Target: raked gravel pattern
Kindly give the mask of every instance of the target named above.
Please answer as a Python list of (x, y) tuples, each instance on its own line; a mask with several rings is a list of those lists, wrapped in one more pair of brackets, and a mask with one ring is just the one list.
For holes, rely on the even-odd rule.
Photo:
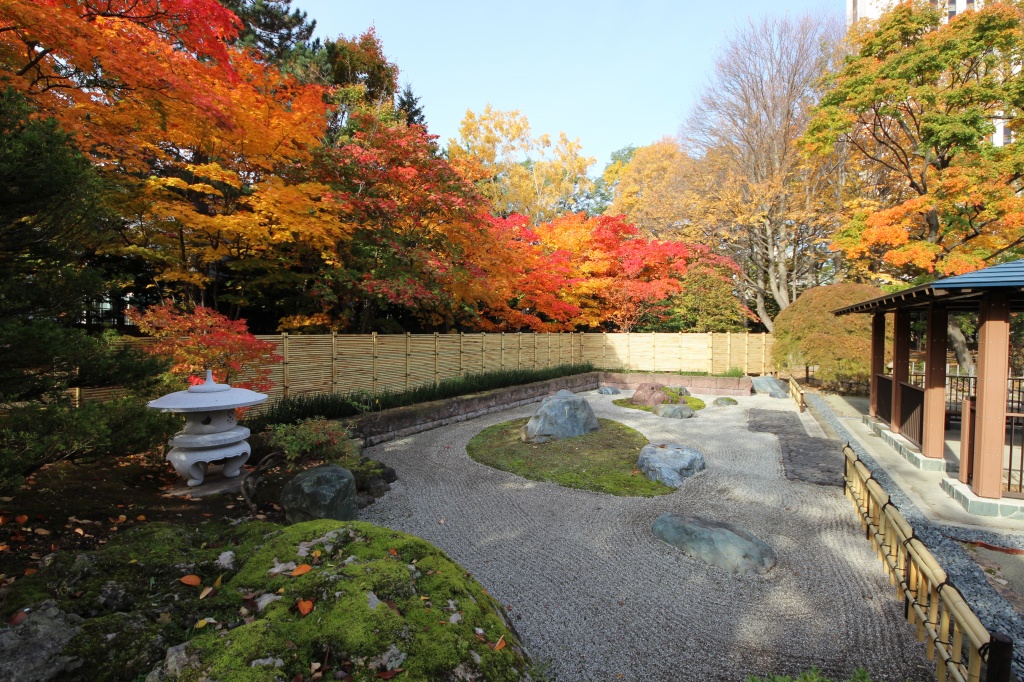
[[(384, 443), (365, 452), (395, 468), (399, 477), (389, 493), (359, 514), (361, 519), (417, 535), (439, 546), (475, 576), (507, 609), (528, 650), (557, 680), (744, 680), (748, 675), (793, 674), (814, 666), (842, 680), (857, 666), (865, 666), (877, 680), (931, 680), (930, 667), (875, 556), (840, 490), (785, 479), (777, 436), (746, 430), (746, 408), (791, 409), (787, 403), (760, 395), (740, 398), (740, 406), (701, 409), (697, 419), (675, 420), (612, 405), (616, 396), (585, 394), (599, 417), (614, 419), (635, 428), (653, 442), (674, 442), (697, 448), (705, 455), (708, 468), (672, 494), (656, 498), (622, 498), (532, 481), (476, 463), (466, 455), (466, 443), (484, 427), (535, 413), (534, 404)], [(690, 558), (651, 535), (650, 523), (665, 511), (692, 514), (740, 525), (771, 544), (779, 562), (766, 576), (733, 575)]]

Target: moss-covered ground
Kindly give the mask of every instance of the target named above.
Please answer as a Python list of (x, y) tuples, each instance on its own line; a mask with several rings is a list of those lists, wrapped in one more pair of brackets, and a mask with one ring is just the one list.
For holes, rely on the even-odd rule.
[(600, 429), (582, 436), (537, 444), (525, 444), (520, 437), (520, 429), (529, 419), (519, 419), (488, 427), (472, 438), (467, 445), (467, 454), (478, 462), (534, 480), (549, 481), (570, 488), (582, 489), (622, 496), (641, 496), (648, 497), (671, 493), (674, 489), (649, 479), (635, 468), (641, 448), (649, 442), (642, 434), (618, 422), (599, 418)]
[[(630, 398), (615, 399), (612, 403), (618, 406), (632, 409), (636, 409), (652, 413), (654, 412), (654, 407), (642, 405), (632, 403)], [(696, 411), (703, 409), (707, 406), (704, 401), (698, 398), (691, 396), (680, 396), (680, 398), (687, 406)]]
[(502, 608), (472, 577), (429, 542), (398, 532), (359, 522), (314, 521), (283, 528), (271, 523), (251, 521), (236, 524), (212, 522), (193, 528), (158, 523), (126, 533), (97, 552), (59, 554), (36, 574), (12, 584), (1, 609), (4, 617), (43, 599), (54, 599), (61, 609), (87, 619), (64, 653), (85, 661), (78, 671), (61, 679), (134, 680), (161, 662), (166, 648), (187, 641), (193, 663), (175, 679), (259, 682), (284, 679), (387, 679), (390, 672), (409, 680), (451, 679), (455, 670), (489, 680), (520, 680), (530, 665), (515, 634), (506, 623)]

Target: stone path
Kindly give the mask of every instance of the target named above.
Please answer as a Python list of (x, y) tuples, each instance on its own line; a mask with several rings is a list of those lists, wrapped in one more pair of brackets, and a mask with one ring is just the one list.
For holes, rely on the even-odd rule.
[[(599, 417), (615, 419), (637, 429), (652, 441), (676, 442), (700, 449), (709, 467), (672, 494), (655, 498), (621, 498), (531, 481), (475, 463), (464, 453), (467, 441), (486, 426), (533, 414), (537, 405), (507, 411), (375, 446), (365, 454), (396, 468), (399, 478), (387, 495), (360, 513), (363, 519), (421, 536), (445, 550), (506, 606), (528, 649), (560, 680), (743, 680), (749, 675), (794, 674), (815, 665), (830, 676), (845, 679), (856, 666), (866, 666), (875, 680), (928, 680), (932, 673), (873, 552), (840, 490), (786, 479), (777, 436), (747, 430), (746, 408), (792, 410), (791, 404), (764, 396), (740, 397), (740, 406), (702, 409), (697, 419), (673, 420), (612, 405), (614, 397), (585, 393)], [(698, 515), (740, 525), (769, 543), (778, 555), (778, 565), (766, 576), (735, 576), (692, 559), (654, 538), (649, 524), (664, 511)]]
[(778, 438), (787, 478), (819, 485), (831, 485), (843, 487), (844, 459), (841, 441), (809, 436), (796, 413), (753, 408), (748, 411), (748, 424), (750, 430), (775, 434)]

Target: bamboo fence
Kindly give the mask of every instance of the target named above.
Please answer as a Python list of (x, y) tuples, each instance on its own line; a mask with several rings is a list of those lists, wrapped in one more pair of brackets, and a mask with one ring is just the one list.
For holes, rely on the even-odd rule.
[(909, 623), (915, 627), (918, 641), (926, 642), (926, 656), (935, 663), (935, 678), (942, 682), (953, 680), (960, 682), (1008, 682), (1011, 678), (1012, 640), (1000, 633), (989, 633), (954, 586), (925, 545), (914, 536), (914, 531), (851, 448), (847, 445), (844, 449), (846, 493), (860, 516), (862, 526), (875, 547), (896, 590), (896, 596), (904, 602), (904, 612)]
[(401, 391), (465, 374), (514, 369), (535, 369), (562, 364), (589, 362), (598, 368), (650, 372), (708, 372), (716, 375), (736, 368), (747, 374), (763, 374), (771, 371), (771, 336), (767, 334), (723, 333), (480, 333), (434, 334), (304, 335), (261, 335), (257, 338), (274, 343), (283, 360), (270, 371), (274, 386), (269, 393), (271, 399), (308, 393), (331, 393)]

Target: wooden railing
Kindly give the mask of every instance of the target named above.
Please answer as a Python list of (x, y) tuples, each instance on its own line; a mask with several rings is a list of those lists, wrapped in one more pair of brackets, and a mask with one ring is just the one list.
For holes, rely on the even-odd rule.
[(880, 375), (876, 375), (877, 381), (877, 418), (888, 424), (891, 423), (892, 397), (892, 377), (879, 374)]
[(793, 400), (801, 413), (805, 411), (806, 405), (804, 394), (796, 380), (792, 377), (789, 378), (789, 390), (790, 396)]
[(923, 435), (924, 390), (908, 383), (900, 383), (900, 434), (919, 447), (922, 443)]
[(844, 448), (846, 493), (861, 518), (861, 524), (884, 564), (897, 596), (904, 602), (906, 618), (915, 627), (918, 641), (926, 642), (926, 656), (935, 663), (936, 680), (954, 680), (958, 682), (1005, 682), (1010, 680), (1013, 643), (1006, 635), (989, 632), (970, 608), (926, 546), (914, 536), (914, 531), (851, 448)]

